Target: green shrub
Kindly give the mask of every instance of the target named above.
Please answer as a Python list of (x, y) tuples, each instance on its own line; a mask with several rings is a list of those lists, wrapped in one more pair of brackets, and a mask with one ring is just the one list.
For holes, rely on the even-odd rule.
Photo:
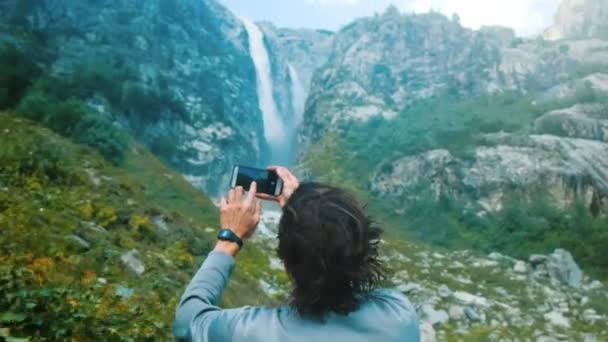
[[(79, 143), (92, 147), (109, 160), (115, 163), (119, 163), (123, 160), (127, 143), (126, 135), (117, 127), (94, 110), (81, 102), (73, 99), (61, 100), (37, 90), (29, 93), (21, 102), (16, 111), (23, 116), (42, 123), (54, 131)], [(49, 83), (46, 79), (44, 86)]]
[(75, 133), (73, 137), (76, 142), (90, 146), (97, 150), (107, 159), (116, 164), (120, 163), (124, 158), (126, 150), (128, 144), (126, 135), (118, 128), (107, 120), (97, 115), (88, 114), (82, 117), (76, 126)]
[(28, 88), (40, 74), (40, 70), (31, 57), (17, 49), (14, 45), (8, 44), (4, 44), (0, 49), (0, 110), (4, 109), (13, 108), (23, 96)]

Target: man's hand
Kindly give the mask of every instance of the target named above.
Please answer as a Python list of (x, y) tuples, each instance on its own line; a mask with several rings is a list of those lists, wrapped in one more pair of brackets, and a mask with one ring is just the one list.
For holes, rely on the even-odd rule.
[[(254, 181), (250, 186), (250, 190), (247, 196), (243, 199), (243, 188), (239, 186), (229, 191), (228, 198), (222, 198), (220, 208), (220, 219), (221, 227), (230, 229), (240, 238), (244, 240), (250, 237), (255, 231), (260, 220), (261, 208), (261, 202), (255, 198), (257, 189), (257, 185)], [(223, 241), (219, 241), (216, 246), (216, 250), (221, 250), (233, 255), (238, 251), (238, 246), (233, 243)]]
[(299, 181), (287, 168), (279, 166), (270, 166), (266, 169), (276, 172), (279, 177), (283, 182), (283, 186), (282, 193), (278, 196), (274, 196), (266, 194), (260, 193), (256, 195), (259, 199), (270, 200), (278, 202), (281, 207), (284, 207), (291, 196), (295, 192), (299, 186)]

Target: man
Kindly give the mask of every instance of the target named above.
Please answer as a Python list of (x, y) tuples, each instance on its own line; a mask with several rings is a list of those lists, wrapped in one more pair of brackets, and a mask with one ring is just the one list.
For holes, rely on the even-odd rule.
[[(245, 196), (242, 188), (238, 187), (230, 191), (227, 198), (221, 201), (221, 226), (226, 229), (219, 234), (220, 239), (185, 291), (178, 308), (174, 325), (174, 336), (181, 340), (204, 341), (308, 341), (354, 342), (359, 341), (419, 341), (419, 327), (415, 310), (404, 295), (396, 291), (376, 288), (383, 277), (383, 269), (378, 254), (381, 230), (375, 227), (354, 198), (346, 192), (333, 186), (315, 183), (300, 184), (294, 175), (283, 167), (271, 167), (284, 182), (283, 192), (278, 198), (256, 193), (256, 184), (252, 183), (249, 193)], [(235, 265), (235, 258), (242, 246), (242, 242), (253, 234), (259, 222), (261, 207), (257, 198), (278, 201), (283, 211), (279, 226), (279, 241), (278, 252), (293, 285), (290, 304), (280, 308), (252, 307), (225, 309), (218, 307), (222, 292)]]

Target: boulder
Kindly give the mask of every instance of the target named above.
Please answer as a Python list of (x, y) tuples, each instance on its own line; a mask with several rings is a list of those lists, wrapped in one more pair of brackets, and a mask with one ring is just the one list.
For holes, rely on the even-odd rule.
[(550, 256), (534, 255), (530, 256), (530, 262), (532, 266), (534, 274), (538, 277), (548, 277), (554, 285), (562, 284), (577, 288), (581, 286), (583, 278), (583, 273), (579, 266), (578, 266), (569, 252), (563, 249), (556, 249)]
[(550, 276), (572, 287), (579, 287), (581, 284), (583, 276), (582, 270), (578, 266), (569, 252), (563, 249), (557, 249), (550, 255), (550, 263), (548, 264), (548, 268)]

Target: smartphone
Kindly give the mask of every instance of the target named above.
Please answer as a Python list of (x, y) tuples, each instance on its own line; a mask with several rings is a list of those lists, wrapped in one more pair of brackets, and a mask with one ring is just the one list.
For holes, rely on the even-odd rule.
[(234, 166), (231, 181), (231, 188), (238, 186), (242, 186), (245, 191), (249, 191), (250, 184), (254, 181), (257, 183), (257, 193), (264, 193), (273, 196), (278, 196), (281, 194), (283, 187), (283, 183), (275, 171), (260, 169), (244, 166)]

